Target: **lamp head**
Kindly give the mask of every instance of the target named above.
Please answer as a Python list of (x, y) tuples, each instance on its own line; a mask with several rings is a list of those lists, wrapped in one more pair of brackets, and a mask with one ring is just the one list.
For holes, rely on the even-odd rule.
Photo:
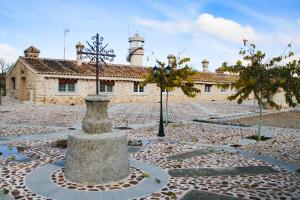
[(172, 70), (172, 69), (169, 65), (165, 68), (166, 72), (166, 73), (167, 78), (170, 74)]
[(157, 77), (159, 68), (155, 65), (152, 69), (154, 73), (154, 77)]

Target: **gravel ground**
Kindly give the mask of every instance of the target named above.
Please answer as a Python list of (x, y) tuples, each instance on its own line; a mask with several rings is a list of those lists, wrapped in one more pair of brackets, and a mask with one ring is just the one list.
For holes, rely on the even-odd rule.
[[(271, 114), (263, 116), (263, 124), (266, 126), (280, 127), (285, 128), (289, 128), (300, 129), (300, 111), (295, 111), (291, 112), (288, 112), (275, 114)], [(251, 117), (233, 120), (229, 122), (248, 124), (251, 125), (257, 125), (259, 120), (259, 116), (255, 116), (257, 117)]]

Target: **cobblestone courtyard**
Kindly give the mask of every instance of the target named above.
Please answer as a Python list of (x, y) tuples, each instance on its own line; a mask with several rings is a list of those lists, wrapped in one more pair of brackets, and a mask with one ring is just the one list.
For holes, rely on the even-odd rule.
[[(167, 184), (160, 189), (143, 196), (135, 197), (135, 199), (179, 199), (192, 189), (202, 192), (209, 192), (233, 199), (300, 199), (300, 177), (296, 170), (300, 168), (300, 129), (276, 129), (266, 126), (265, 133), (272, 138), (266, 141), (255, 142), (244, 138), (255, 134), (256, 127), (241, 127), (195, 122), (194, 119), (227, 118), (254, 114), (251, 100), (239, 106), (235, 102), (215, 101), (213, 102), (186, 102), (170, 103), (169, 118), (171, 122), (165, 128), (166, 137), (162, 140), (158, 140), (156, 136), (158, 132), (159, 107), (158, 103), (128, 104), (116, 104), (109, 107), (109, 115), (113, 122), (115, 128), (125, 129), (129, 140), (139, 139), (145, 141), (144, 145), (133, 151), (129, 150), (131, 159), (145, 162), (161, 169), (170, 175)], [(9, 149), (7, 155), (2, 154), (0, 171), (1, 177), (0, 188), (7, 190), (14, 199), (49, 199), (49, 197), (40, 195), (31, 190), (28, 184), (28, 175), (37, 170), (65, 159), (65, 150), (54, 145), (55, 140), (65, 138), (69, 134), (76, 134), (80, 127), (81, 120), (85, 111), (85, 106), (40, 105), (22, 104), (12, 99), (4, 98), (3, 104), (0, 108), (0, 145)], [(130, 178), (122, 182), (103, 185), (78, 185), (65, 179), (62, 167), (52, 172), (50, 180), (58, 187), (68, 191), (76, 191), (101, 192), (114, 192), (137, 187), (149, 179), (153, 180), (152, 185), (163, 183), (164, 179), (157, 177), (148, 177), (144, 171), (138, 168), (132, 167)], [(255, 166), (274, 169), (277, 173), (253, 173), (218, 175), (200, 174), (191, 172), (202, 168), (225, 170), (232, 167), (240, 167), (244, 169)], [(171, 175), (170, 170), (184, 170), (192, 174), (181, 176)], [(26, 155), (28, 160), (17, 159), (22, 155)], [(123, 199), (116, 196), (113, 199)], [(13, 153), (18, 150), (18, 154)], [(62, 194), (60, 199), (64, 199)]]

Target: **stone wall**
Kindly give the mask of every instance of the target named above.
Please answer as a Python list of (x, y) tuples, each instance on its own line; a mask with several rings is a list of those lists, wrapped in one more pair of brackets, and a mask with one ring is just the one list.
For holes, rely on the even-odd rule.
[[(37, 77), (36, 82), (35, 103), (58, 104), (79, 104), (84, 103), (83, 98), (84, 97), (90, 94), (95, 94), (95, 80), (79, 79), (77, 81), (75, 89), (75, 92), (58, 92), (58, 86), (59, 78)], [(110, 97), (112, 103), (125, 102), (159, 102), (159, 88), (154, 84), (150, 84), (146, 85), (143, 92), (133, 92), (133, 88), (134, 82), (126, 80), (115, 80), (114, 92), (103, 93), (99, 93)], [(223, 100), (227, 98), (227, 96), (233, 93), (233, 91), (223, 92), (218, 88), (214, 84), (210, 93), (204, 92), (204, 84), (199, 83), (194, 85), (202, 91), (194, 98), (190, 98), (184, 95), (180, 89), (176, 89), (176, 90), (169, 93), (169, 101), (184, 101), (211, 100)], [(164, 91), (163, 95), (164, 99), (166, 97), (166, 93)]]
[[(32, 100), (31, 97), (33, 98), (33, 94), (32, 93), (34, 90), (36, 82), (36, 75), (28, 68), (24, 66), (21, 62), (17, 62), (14, 68), (7, 74), (6, 83), (6, 93), (8, 96), (16, 98), (22, 101), (28, 101)], [(13, 87), (13, 83), (12, 78), (16, 79), (15, 80), (15, 90)]]
[[(90, 94), (95, 94), (95, 80), (91, 77), (88, 78), (78, 77), (75, 89), (75, 92), (59, 92), (58, 88), (59, 84), (59, 78), (36, 74), (28, 68), (18, 61), (13, 69), (8, 74), (6, 81), (7, 94), (20, 100), (25, 101), (31, 101), (37, 104), (83, 104), (84, 102), (83, 98)], [(115, 79), (114, 91), (107, 93), (99, 93), (101, 94), (109, 96), (112, 103), (125, 102), (123, 103), (136, 102), (159, 102), (160, 89), (154, 84), (145, 85), (144, 92), (133, 92), (134, 79)], [(220, 92), (222, 90), (213, 85), (209, 93), (205, 92), (205, 83), (195, 83), (195, 86), (202, 91), (194, 98), (191, 98), (184, 95), (180, 89), (176, 89), (169, 93), (169, 101), (190, 101), (205, 100), (209, 101), (214, 100), (225, 100), (233, 91), (229, 90), (226, 92)], [(16, 89), (13, 89), (11, 78), (15, 78)], [(167, 93), (163, 92), (163, 98), (165, 99)], [(66, 78), (73, 78), (71, 77), (63, 77)]]

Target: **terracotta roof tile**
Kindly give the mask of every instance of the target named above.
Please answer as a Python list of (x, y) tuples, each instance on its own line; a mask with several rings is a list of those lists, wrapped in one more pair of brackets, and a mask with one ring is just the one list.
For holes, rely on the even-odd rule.
[[(20, 57), (20, 59), (40, 74), (66, 75), (83, 76), (95, 76), (95, 64), (84, 63), (80, 66), (76, 64), (76, 61), (72, 60), (49, 59), (43, 58), (36, 58)], [(143, 67), (133, 67), (129, 65), (113, 64), (107, 64), (109, 65), (104, 65), (100, 67), (100, 77), (108, 77), (131, 78), (142, 78), (146, 74), (150, 72), (151, 68)], [(209, 73), (198, 72), (194, 77), (194, 81), (205, 82), (232, 82), (236, 80), (238, 76), (225, 74)]]
[(199, 72), (194, 76), (194, 80), (196, 81), (209, 82), (235, 82), (238, 78), (238, 76), (236, 75), (225, 74), (215, 73), (209, 73)]

